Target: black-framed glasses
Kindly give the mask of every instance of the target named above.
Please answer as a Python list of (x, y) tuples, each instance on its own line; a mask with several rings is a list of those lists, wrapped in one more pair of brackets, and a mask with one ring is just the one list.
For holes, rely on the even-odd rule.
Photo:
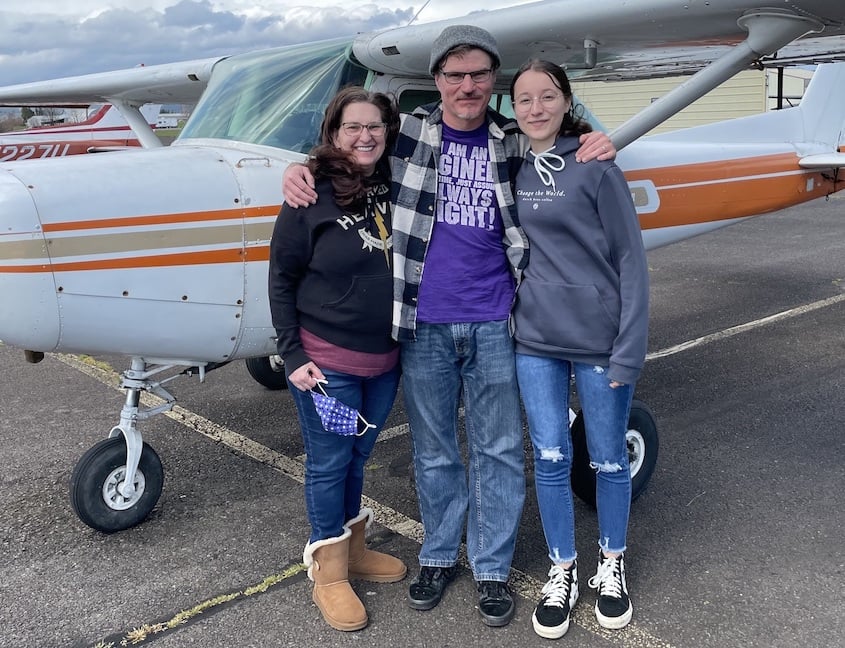
[(440, 73), (448, 84), (456, 85), (462, 83), (465, 77), (469, 75), (473, 83), (479, 84), (489, 81), (492, 75), (492, 69), (490, 68), (469, 72), (456, 72), (454, 71), (448, 72), (441, 69)]
[(365, 128), (366, 128), (372, 136), (376, 137), (383, 136), (386, 130), (386, 124), (383, 122), (372, 122), (368, 124), (363, 124), (355, 122), (345, 122), (341, 124), (341, 128), (346, 135), (351, 136), (359, 136)]

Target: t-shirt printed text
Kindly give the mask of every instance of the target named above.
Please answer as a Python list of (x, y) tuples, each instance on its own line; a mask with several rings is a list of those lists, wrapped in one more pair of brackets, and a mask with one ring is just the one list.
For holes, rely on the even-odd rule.
[(437, 210), (436, 216), (437, 222), (493, 230), (496, 216), (495, 202), (495, 186), (490, 166), (489, 151), (486, 146), (470, 146), (456, 142), (445, 142), (439, 161), (439, 176)]

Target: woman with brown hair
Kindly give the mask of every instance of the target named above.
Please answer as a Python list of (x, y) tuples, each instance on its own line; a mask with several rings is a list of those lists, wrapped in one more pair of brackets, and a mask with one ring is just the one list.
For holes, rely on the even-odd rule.
[(321, 130), (321, 143), (311, 151), (309, 163), (320, 199), (316, 204), (298, 208), (283, 204), (271, 238), (269, 296), (277, 343), (298, 412), (306, 453), (305, 500), (312, 531), (303, 556), (314, 584), (313, 598), (329, 626), (346, 631), (362, 629), (368, 622), (366, 610), (348, 583), (349, 577), (379, 582), (395, 582), (405, 577), (406, 567), (398, 558), (365, 549), (364, 532), (372, 520), (372, 510), (360, 508), (365, 464), (393, 404), (399, 382), (398, 347), (391, 338), (392, 254), (389, 170), (386, 152), (391, 150), (399, 128), (399, 110), (391, 97), (355, 86), (341, 89), (327, 107)]

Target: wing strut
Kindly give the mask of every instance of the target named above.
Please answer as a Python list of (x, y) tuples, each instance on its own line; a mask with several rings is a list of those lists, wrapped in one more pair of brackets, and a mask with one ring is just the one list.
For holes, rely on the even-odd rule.
[(741, 43), (643, 110), (613, 131), (610, 136), (616, 148), (620, 150), (725, 81), (752, 64), (763, 56), (768, 55), (803, 35), (822, 31), (825, 25), (810, 17), (797, 15), (787, 10), (765, 9), (746, 13), (738, 19), (738, 25), (748, 31), (748, 37)]
[(153, 131), (150, 125), (140, 111), (139, 105), (122, 100), (109, 98), (109, 102), (112, 103), (126, 120), (139, 141), (144, 148), (162, 147), (163, 144)]

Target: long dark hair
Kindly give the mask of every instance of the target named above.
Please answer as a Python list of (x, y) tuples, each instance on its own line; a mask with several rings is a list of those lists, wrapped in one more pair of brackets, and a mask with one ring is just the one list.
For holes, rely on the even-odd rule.
[(514, 75), (510, 85), (510, 95), (513, 100), (515, 83), (524, 72), (530, 70), (547, 74), (561, 91), (566, 100), (570, 102), (570, 108), (564, 116), (558, 135), (579, 135), (593, 131), (591, 125), (582, 118), (583, 112), (583, 104), (574, 104), (571, 85), (567, 76), (562, 67), (550, 61), (536, 58), (531, 58), (522, 65)]
[(316, 178), (327, 177), (331, 179), (337, 204), (345, 208), (358, 208), (365, 202), (369, 183), (368, 178), (356, 163), (351, 153), (337, 148), (333, 141), (341, 126), (341, 121), (344, 109), (351, 103), (370, 103), (379, 109), (382, 121), (386, 124), (384, 153), (377, 163), (377, 175), (389, 180), (389, 170), (387, 158), (395, 142), (399, 129), (399, 110), (395, 99), (383, 93), (371, 92), (360, 86), (348, 86), (338, 91), (326, 108), (320, 134), (320, 143), (311, 150), (307, 165)]

